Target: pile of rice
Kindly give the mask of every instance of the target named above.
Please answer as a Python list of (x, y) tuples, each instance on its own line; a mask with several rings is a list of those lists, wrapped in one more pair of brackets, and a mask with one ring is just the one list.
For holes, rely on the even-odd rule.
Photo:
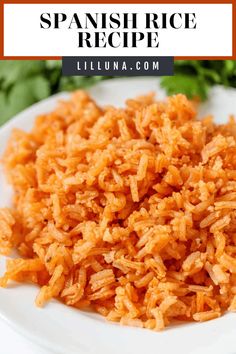
[(232, 116), (228, 124), (217, 126), (209, 116), (198, 122), (193, 104), (182, 95), (172, 96), (164, 102), (156, 102), (153, 95), (128, 100), (124, 109), (110, 107), (100, 108), (84, 91), (77, 91), (67, 102), (60, 102), (55, 111), (38, 117), (31, 132), (13, 131), (3, 158), (4, 167), (14, 191), (14, 205), (12, 209), (4, 208), (0, 210), (0, 250), (4, 255), (16, 248), (20, 258), (7, 260), (6, 274), (0, 279), (0, 285), (5, 288), (10, 280), (36, 283), (41, 288), (35, 302), (40, 307), (52, 298), (56, 298), (68, 305), (80, 309), (92, 308), (110, 320), (123, 324), (158, 330), (177, 320), (190, 321), (204, 321), (216, 318), (227, 310), (236, 311), (236, 124)]

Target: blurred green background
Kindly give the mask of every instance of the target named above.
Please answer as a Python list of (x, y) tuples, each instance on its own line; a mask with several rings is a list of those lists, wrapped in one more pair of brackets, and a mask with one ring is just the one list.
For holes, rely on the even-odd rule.
[[(17, 113), (36, 102), (41, 100), (55, 93), (62, 91), (71, 91), (80, 88), (86, 88), (102, 80), (111, 79), (114, 77), (94, 76), (82, 76), (65, 77), (61, 75), (61, 61), (51, 60), (42, 61), (38, 60), (26, 60), (22, 61), (14, 60), (2, 60), (0, 63), (0, 126)], [(196, 98), (206, 101), (210, 87), (216, 84), (220, 84), (225, 86), (236, 87), (236, 61), (230, 60), (221, 61), (217, 60), (213, 61), (180, 60), (175, 62), (175, 75), (171, 77), (162, 77), (161, 84), (168, 94), (182, 93), (186, 94), (189, 98)]]

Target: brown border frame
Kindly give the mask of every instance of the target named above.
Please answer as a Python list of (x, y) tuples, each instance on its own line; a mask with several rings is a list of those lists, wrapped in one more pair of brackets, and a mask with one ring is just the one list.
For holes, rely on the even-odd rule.
[(232, 24), (233, 22), (232, 31), (232, 56), (224, 56), (220, 57), (210, 56), (207, 57), (203, 56), (195, 56), (197, 57), (189, 56), (190, 57), (183, 56), (175, 57), (175, 59), (184, 59), (207, 60), (223, 60), (232, 59), (236, 60), (236, 0), (210, 0), (206, 1), (202, 0), (169, 0), (165, 1), (149, 0), (145, 3), (144, 0), (100, 0), (87, 0), (86, 2), (83, 0), (68, 0), (70, 1), (62, 0), (21, 0), (0, 0), (0, 60), (17, 60), (15, 59), (24, 60), (32, 60), (41, 59), (39, 60), (53, 59), (58, 60), (62, 58), (59, 56), (52, 57), (50, 56), (44, 56), (40, 57), (34, 56), (4, 56), (4, 4), (58, 4), (62, 3), (73, 4), (83, 4), (87, 3), (91, 4), (95, 4), (99, 3), (104, 4), (124, 4), (122, 3), (131, 4), (140, 3), (151, 4), (157, 3), (170, 4), (223, 4), (232, 4)]
[(3, 30), (4, 26), (4, 20), (3, 7), (3, 3), (1, 3), (1, 0), (0, 1), (0, 27), (1, 25), (0, 30), (0, 59), (2, 59), (3, 58), (4, 50), (3, 46), (4, 38)]

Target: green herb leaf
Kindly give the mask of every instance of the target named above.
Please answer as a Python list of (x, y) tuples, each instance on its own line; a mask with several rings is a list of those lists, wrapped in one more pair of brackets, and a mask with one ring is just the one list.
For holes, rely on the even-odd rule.
[(2, 88), (6, 90), (7, 89), (12, 85), (28, 77), (33, 76), (34, 76), (41, 73), (44, 67), (44, 63), (43, 61), (33, 60), (17, 61), (13, 60), (2, 60), (0, 63), (0, 80), (2, 80)]
[[(61, 73), (61, 61), (55, 60), (39, 61), (41, 60), (28, 60), (24, 61), (12, 60), (0, 60), (0, 125), (9, 119), (14, 115), (30, 105), (55, 93), (62, 91), (68, 91), (86, 88), (102, 80), (111, 78), (113, 77), (95, 76), (83, 76), (63, 77)], [(190, 98), (198, 97), (203, 100), (207, 99), (208, 92), (211, 86), (218, 84), (227, 86), (236, 87), (236, 61), (230, 60), (221, 61), (219, 60), (180, 60), (174, 62), (175, 76), (162, 78), (161, 84), (169, 95), (179, 93), (185, 94)]]
[(192, 75), (193, 76), (182, 74), (178, 74), (172, 77), (164, 77), (161, 82), (161, 86), (167, 91), (168, 95), (171, 95), (179, 93), (185, 94), (190, 99), (197, 97), (204, 101), (207, 97), (208, 88), (209, 88), (208, 84), (200, 78)]
[(34, 76), (36, 77), (25, 79), (24, 81), (20, 81), (14, 85), (12, 89), (9, 93), (8, 97), (2, 92), (0, 96), (1, 118), (0, 116), (1, 123), (5, 122), (8, 119), (17, 113), (36, 102), (49, 96), (50, 94), (50, 89), (49, 84), (46, 79), (40, 76)]

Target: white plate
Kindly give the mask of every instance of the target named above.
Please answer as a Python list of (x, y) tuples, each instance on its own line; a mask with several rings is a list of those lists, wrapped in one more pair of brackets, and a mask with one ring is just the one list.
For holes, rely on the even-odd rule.
[[(102, 354), (141, 354), (145, 353), (152, 354), (156, 353), (165, 354), (169, 353), (196, 354), (231, 354), (236, 353), (236, 314), (228, 314), (218, 319), (209, 322), (185, 324), (169, 328), (159, 333), (136, 328), (122, 327), (116, 324), (106, 322), (99, 316), (91, 313), (87, 313), (62, 305), (56, 301), (52, 301), (42, 309), (35, 308), (34, 300), (38, 291), (36, 287), (28, 285), (18, 285), (5, 289), (0, 289), (0, 316), (19, 332), (43, 346), (58, 354), (68, 354), (72, 353), (83, 354), (91, 353)], [(93, 97), (101, 104), (111, 104), (122, 105), (126, 98), (146, 93), (150, 91), (156, 91), (159, 98), (165, 97), (164, 91), (160, 89), (157, 78), (129, 78), (102, 82), (90, 90)], [(3, 151), (12, 127), (18, 127), (28, 131), (31, 127), (36, 115), (52, 110), (59, 98), (67, 98), (68, 94), (63, 94), (56, 95), (33, 106), (18, 115), (0, 129), (0, 156)], [(209, 100), (200, 109), (200, 116), (209, 113), (214, 114), (217, 122), (224, 122), (229, 114), (236, 113), (236, 90), (216, 87), (212, 90)], [(0, 206), (10, 205), (11, 195), (11, 189), (5, 182), (2, 171), (0, 171)], [(3, 272), (5, 259), (1, 258), (0, 267), (1, 273)]]

